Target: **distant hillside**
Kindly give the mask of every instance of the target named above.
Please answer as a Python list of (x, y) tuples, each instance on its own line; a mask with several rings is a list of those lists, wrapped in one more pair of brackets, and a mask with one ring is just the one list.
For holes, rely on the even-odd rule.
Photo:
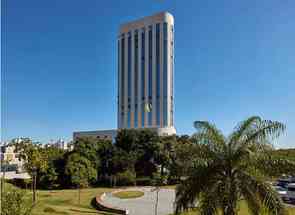
[(294, 160), (295, 162), (295, 148), (290, 148), (292, 149), (283, 149), (275, 150), (273, 153), (274, 156), (279, 158), (283, 158), (291, 160)]

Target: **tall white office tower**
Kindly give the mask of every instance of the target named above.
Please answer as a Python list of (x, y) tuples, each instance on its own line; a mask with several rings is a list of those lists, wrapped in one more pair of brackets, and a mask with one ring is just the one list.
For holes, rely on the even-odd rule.
[(118, 38), (118, 128), (148, 128), (155, 129), (161, 135), (170, 135), (176, 133), (174, 126), (174, 93), (173, 89), (174, 75), (174, 18), (170, 13), (164, 12), (121, 25)]

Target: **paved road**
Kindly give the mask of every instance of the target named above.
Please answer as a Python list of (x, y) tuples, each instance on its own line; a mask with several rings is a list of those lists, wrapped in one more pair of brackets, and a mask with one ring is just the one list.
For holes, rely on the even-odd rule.
[[(130, 215), (150, 215), (154, 214), (155, 208), (156, 194), (157, 193), (152, 191), (152, 188), (131, 188), (127, 190), (138, 190), (142, 191), (146, 194), (145, 195), (139, 198), (131, 199), (120, 199), (116, 197), (112, 196), (112, 194), (111, 193), (107, 193), (103, 200), (106, 204), (117, 207), (123, 209), (128, 209)], [(159, 193), (158, 215), (167, 215), (173, 213), (173, 205), (174, 201), (175, 191), (171, 189), (161, 189)]]

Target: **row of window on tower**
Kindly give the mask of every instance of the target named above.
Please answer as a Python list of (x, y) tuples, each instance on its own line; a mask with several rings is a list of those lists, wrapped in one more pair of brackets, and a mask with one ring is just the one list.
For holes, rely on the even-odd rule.
[[(166, 127), (173, 126), (173, 85), (174, 61), (173, 57), (174, 49), (173, 45), (174, 33), (173, 26), (166, 23), (156, 23), (154, 29), (152, 25), (145, 28), (134, 30), (133, 33), (129, 32), (121, 35), (118, 44), (119, 72), (120, 75), (119, 80), (120, 89), (118, 89), (119, 101), (120, 106), (118, 110), (120, 114), (120, 127), (134, 128), (143, 127)], [(168, 49), (170, 49), (170, 67), (171, 75), (169, 91), (170, 89), (170, 95), (168, 99)], [(131, 96), (134, 96), (134, 114), (132, 114), (131, 101)], [(162, 44), (160, 40), (160, 31), (161, 27), (163, 32)], [(168, 105), (170, 102), (170, 119), (168, 121)], [(161, 104), (161, 86), (163, 88), (162, 107)], [(170, 33), (171, 42), (168, 45), (168, 34)], [(152, 121), (154, 111), (155, 113), (155, 122)], [(127, 107), (124, 107), (126, 99), (127, 97)], [(133, 74), (134, 80), (132, 80), (132, 68), (134, 72)], [(155, 83), (155, 94), (153, 94), (153, 89)], [(124, 121), (126, 115), (127, 113), (127, 122)], [(163, 57), (161, 66), (161, 53)], [(139, 90), (139, 80), (141, 85)], [(134, 90), (134, 95), (132, 95), (132, 90)], [(127, 86), (125, 81), (127, 77)], [(127, 87), (127, 96), (125, 93)], [(155, 56), (153, 60), (153, 52)], [(147, 125), (144, 124), (146, 120)], [(155, 33), (155, 39), (153, 36)], [(148, 53), (146, 57), (146, 52)]]

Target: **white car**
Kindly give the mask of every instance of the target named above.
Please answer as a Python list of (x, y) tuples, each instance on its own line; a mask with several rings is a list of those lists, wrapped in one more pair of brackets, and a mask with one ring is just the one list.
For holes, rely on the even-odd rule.
[(289, 198), (290, 202), (295, 202), (295, 183), (290, 183), (289, 185), (288, 183), (287, 190), (287, 197)]
[(280, 186), (276, 186), (272, 187), (274, 188), (282, 199), (283, 201), (287, 201), (289, 198), (288, 199), (287, 189), (284, 188)]

